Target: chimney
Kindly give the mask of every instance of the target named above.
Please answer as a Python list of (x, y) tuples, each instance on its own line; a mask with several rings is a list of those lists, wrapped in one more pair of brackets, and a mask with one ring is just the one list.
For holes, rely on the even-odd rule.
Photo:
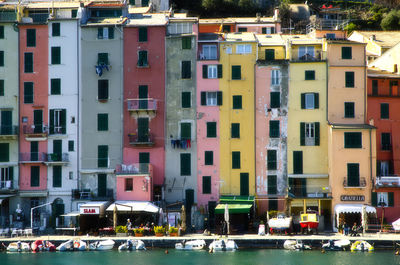
[(274, 10), (274, 17), (273, 15), (274, 20), (278, 20), (279, 18), (279, 10), (280, 9), (276, 8)]
[(370, 36), (370, 40), (375, 41), (376, 39), (376, 35), (374, 34)]
[(257, 12), (259, 13), (256, 13), (256, 21), (259, 22), (260, 21), (261, 13)]

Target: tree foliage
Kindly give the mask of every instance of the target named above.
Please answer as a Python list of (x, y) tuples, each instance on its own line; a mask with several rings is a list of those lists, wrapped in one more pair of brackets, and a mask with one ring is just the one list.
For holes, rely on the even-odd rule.
[(396, 30), (400, 29), (400, 10), (392, 10), (383, 18), (381, 22), (381, 26), (383, 30)]

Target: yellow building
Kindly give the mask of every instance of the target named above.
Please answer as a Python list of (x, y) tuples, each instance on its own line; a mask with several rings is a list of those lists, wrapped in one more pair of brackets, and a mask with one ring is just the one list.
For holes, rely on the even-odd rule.
[(288, 149), (287, 153), (288, 169), (288, 204), (290, 213), (298, 216), (301, 211), (312, 210), (318, 211), (322, 221), (323, 217), (330, 219), (331, 205), (331, 196), (329, 184), (328, 163), (328, 143), (326, 114), (327, 110), (326, 102), (327, 98), (327, 65), (322, 40), (309, 38), (303, 35), (297, 36), (287, 36), (288, 56), (290, 61), (289, 78), (288, 137)]
[(219, 86), (222, 93), (222, 104), (220, 107), (219, 128), (220, 136), (220, 195), (255, 195), (255, 152), (254, 148), (255, 144), (254, 111), (254, 69), (257, 56), (257, 43), (253, 33), (231, 33), (225, 35), (225, 40), (220, 43), (220, 62), (223, 66), (223, 77), (220, 79)]

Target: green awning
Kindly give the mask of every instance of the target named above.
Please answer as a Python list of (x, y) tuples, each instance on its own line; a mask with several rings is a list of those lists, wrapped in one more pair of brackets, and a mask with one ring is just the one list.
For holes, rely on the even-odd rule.
[[(241, 213), (249, 213), (252, 206), (252, 204), (228, 204), (228, 209), (230, 214)], [(216, 208), (215, 209), (215, 214), (224, 214), (225, 210), (225, 204), (218, 204)]]
[(255, 197), (253, 196), (240, 196), (228, 195), (224, 195), (222, 196), (221, 196), (219, 201), (220, 203), (233, 204), (253, 204), (255, 199)]

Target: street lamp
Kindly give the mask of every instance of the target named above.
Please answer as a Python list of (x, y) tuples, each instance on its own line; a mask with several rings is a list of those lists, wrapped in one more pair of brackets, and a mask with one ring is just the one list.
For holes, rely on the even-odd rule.
[(33, 211), (34, 209), (46, 206), (51, 204), (53, 203), (44, 203), (46, 204), (39, 205), (31, 208), (31, 229), (33, 229)]
[(384, 215), (384, 211), (386, 204), (383, 198), (383, 196), (380, 196), (380, 197), (379, 201), (378, 206), (382, 208), (381, 226), (381, 232), (383, 229), (383, 225)]

